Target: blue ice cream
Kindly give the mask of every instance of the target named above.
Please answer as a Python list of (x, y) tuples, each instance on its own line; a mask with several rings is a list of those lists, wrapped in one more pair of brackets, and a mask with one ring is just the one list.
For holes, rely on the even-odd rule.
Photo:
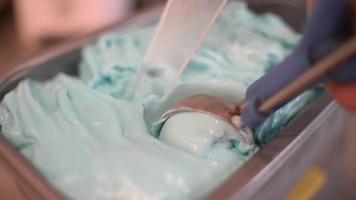
[[(44, 82), (25, 80), (5, 96), (0, 107), (0, 121), (2, 132), (9, 141), (50, 181), (72, 199), (199, 199), (205, 196), (220, 184), (250, 158), (259, 148), (242, 144), (232, 136), (229, 126), (218, 120), (200, 113), (187, 113), (175, 116), (163, 128), (162, 133), (150, 132), (146, 125), (153, 118), (150, 113), (158, 109), (165, 109), (179, 99), (196, 94), (209, 94), (236, 101), (243, 99), (247, 86), (281, 61), (294, 48), (299, 36), (292, 31), (278, 18), (270, 14), (258, 16), (248, 11), (243, 3), (234, 2), (227, 5), (198, 51), (194, 56), (178, 81), (176, 89), (163, 100), (151, 94), (157, 92), (152, 90), (142, 91), (147, 95), (137, 99), (133, 98), (136, 77), (156, 25), (152, 23), (136, 28), (103, 36), (83, 49), (79, 78), (71, 77), (62, 74), (51, 80)], [(291, 119), (314, 95), (314, 91), (308, 91), (272, 115), (256, 132), (258, 139), (266, 142), (276, 136), (280, 128), (286, 125)]]

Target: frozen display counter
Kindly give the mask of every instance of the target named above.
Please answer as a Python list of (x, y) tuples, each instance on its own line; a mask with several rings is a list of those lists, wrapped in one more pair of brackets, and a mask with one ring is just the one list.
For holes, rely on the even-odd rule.
[[(325, 154), (325, 148), (332, 146), (340, 136), (340, 132), (345, 129), (349, 118), (347, 113), (340, 108), (325, 95), (320, 95), (297, 116), (281, 133), (276, 139), (264, 146), (248, 161), (219, 187), (206, 197), (209, 199), (280, 199), (288, 195), (295, 184), (307, 169), (315, 164), (314, 162)], [(125, 28), (129, 26), (137, 26), (159, 16), (163, 7), (158, 6), (131, 17), (122, 23), (96, 33), (85, 38), (81, 38), (58, 47), (49, 51), (30, 60), (18, 63), (8, 74), (2, 75), (0, 85), (0, 95), (2, 99), (6, 93), (15, 88), (20, 81), (26, 78), (31, 78), (37, 80), (48, 80), (60, 72), (76, 76), (78, 72), (78, 66), (81, 59), (81, 47), (97, 38), (104, 33)], [(65, 199), (66, 197), (55, 189), (45, 178), (9, 144), (5, 138), (0, 136), (0, 162), (6, 169), (15, 182), (15, 186), (25, 199)], [(269, 10), (277, 13), (298, 30), (301, 26), (304, 13), (297, 4), (265, 3), (261, 1), (251, 1), (250, 6), (258, 12)], [(327, 126), (332, 123), (332, 127)]]

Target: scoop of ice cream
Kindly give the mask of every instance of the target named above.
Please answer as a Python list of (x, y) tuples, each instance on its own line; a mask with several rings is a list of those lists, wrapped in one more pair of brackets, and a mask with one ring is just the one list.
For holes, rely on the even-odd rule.
[(204, 113), (194, 112), (182, 112), (174, 115), (167, 120), (162, 127), (159, 138), (162, 141), (185, 151), (201, 156), (210, 156), (209, 152), (217, 151), (225, 149), (231, 149), (237, 147), (240, 147), (236, 149), (242, 153), (246, 153), (254, 147), (252, 146), (242, 144), (234, 134), (234, 128), (229, 124), (224, 121)]
[(228, 141), (228, 135), (232, 130), (229, 129), (233, 128), (224, 122), (220, 120), (210, 116), (206, 114), (195, 112), (186, 112), (174, 115), (167, 120), (162, 127), (159, 139), (171, 145), (189, 152), (200, 155), (205, 155), (208, 150), (214, 145), (219, 145), (224, 148), (228, 148), (232, 145)]

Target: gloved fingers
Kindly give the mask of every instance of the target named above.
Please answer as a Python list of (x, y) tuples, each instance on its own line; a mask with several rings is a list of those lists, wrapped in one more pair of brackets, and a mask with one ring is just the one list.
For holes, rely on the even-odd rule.
[[(349, 83), (354, 82), (356, 81), (356, 56), (353, 56), (352, 58), (341, 64), (340, 65), (337, 69), (330, 73), (328, 76), (329, 77), (333, 80), (345, 83)], [(354, 93), (355, 94), (356, 96), (356, 93)]]
[[(283, 62), (255, 82), (247, 89), (245, 101), (247, 103), (246, 107), (241, 114), (243, 124), (253, 129), (257, 127), (257, 125), (266, 120), (269, 114), (262, 114), (258, 112), (259, 103), (274, 94), (297, 77), (304, 73), (313, 63), (318, 61), (338, 46), (338, 42), (343, 41), (353, 32), (350, 20), (349, 6), (347, 0), (319, 0), (315, 3), (315, 7), (304, 32), (301, 41), (298, 46), (291, 55), (286, 58)], [(315, 82), (326, 81), (333, 79), (347, 81), (356, 80), (353, 63), (353, 58), (342, 65), (340, 69), (334, 72), (322, 79)], [(275, 110), (284, 105), (283, 104), (276, 107)], [(336, 44), (331, 43), (336, 41)], [(326, 48), (327, 45), (331, 46)]]
[(304, 51), (300, 51), (296, 50), (279, 64), (279, 65), (271, 70), (266, 74), (261, 77), (251, 85), (247, 88), (245, 100), (247, 103), (251, 100), (258, 98), (261, 102), (265, 98), (270, 97), (294, 79), (302, 74), (306, 70), (307, 70), (310, 64)]
[(241, 119), (243, 125), (248, 127), (252, 130), (254, 130), (257, 126), (263, 122), (268, 118), (269, 114), (260, 113), (257, 108), (258, 108), (262, 101), (257, 98), (254, 99), (248, 102), (246, 102), (246, 104), (244, 108), (241, 113), (242, 118)]
[[(354, 56), (342, 63), (340, 63), (338, 67), (327, 75), (322, 81), (324, 82), (328, 82), (332, 80), (340, 81), (345, 83), (349, 82), (356, 81), (356, 56)], [(330, 40), (323, 42), (318, 42), (317, 44), (311, 45), (308, 51), (309, 52), (310, 52), (308, 56), (311, 64), (315, 64), (316, 63), (324, 57), (331, 53), (333, 51), (340, 46), (347, 40), (343, 39), (335, 40), (337, 39), (330, 39)]]

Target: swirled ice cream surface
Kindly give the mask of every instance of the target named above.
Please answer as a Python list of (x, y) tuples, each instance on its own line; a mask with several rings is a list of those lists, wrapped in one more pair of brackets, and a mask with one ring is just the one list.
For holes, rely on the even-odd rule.
[[(298, 35), (293, 32), (276, 16), (269, 14), (258, 16), (247, 10), (245, 4), (233, 2), (227, 5), (177, 83), (176, 89), (165, 99), (158, 99), (154, 94), (158, 93), (160, 86), (148, 82), (142, 97), (133, 99), (136, 77), (157, 22), (103, 36), (93, 43), (83, 48), (80, 69), (80, 77), (71, 77), (61, 74), (51, 80), (40, 82), (32, 80), (24, 80), (12, 91), (5, 96), (0, 107), (0, 121), (3, 134), (46, 178), (72, 199), (199, 199), (205, 196), (220, 184), (250, 158), (259, 148), (242, 144), (231, 135), (230, 127), (222, 122), (207, 115), (199, 113), (186, 113), (175, 116), (163, 128), (162, 134), (150, 133), (146, 125), (150, 118), (150, 110), (163, 109), (177, 100), (195, 94), (210, 94), (236, 101), (243, 98), (246, 87), (277, 64), (292, 50), (298, 39)], [(309, 90), (279, 110), (257, 129), (255, 134), (262, 143), (271, 140), (312, 97), (314, 92)]]

